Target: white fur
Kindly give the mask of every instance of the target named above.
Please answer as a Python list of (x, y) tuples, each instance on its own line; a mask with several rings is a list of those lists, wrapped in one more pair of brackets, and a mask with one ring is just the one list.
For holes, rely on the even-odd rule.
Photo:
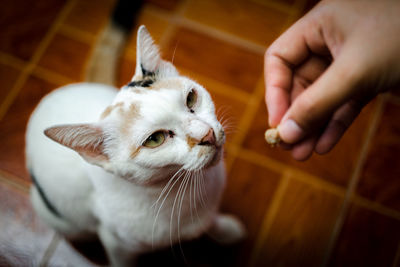
[[(157, 75), (152, 88), (122, 88), (119, 92), (114, 88), (98, 84), (85, 83), (66, 86), (52, 92), (42, 100), (31, 116), (26, 133), (26, 149), (27, 167), (36, 178), (50, 201), (63, 217), (57, 217), (48, 210), (40, 197), (36, 188), (32, 188), (32, 200), (36, 211), (46, 222), (68, 238), (78, 238), (97, 233), (105, 247), (113, 266), (123, 266), (128, 264), (128, 260), (145, 251), (170, 245), (179, 241), (195, 238), (210, 230), (224, 242), (237, 240), (243, 237), (244, 229), (236, 219), (218, 219), (218, 207), (225, 182), (224, 163), (216, 155), (221, 152), (224, 141), (223, 130), (215, 115), (215, 110), (210, 96), (204, 88), (190, 79), (180, 76), (171, 64), (162, 60), (146, 29), (142, 25), (138, 34), (138, 63), (133, 81), (143, 78), (141, 66)], [(149, 136), (158, 130), (173, 131), (173, 137), (167, 137), (163, 144), (155, 148), (149, 148), (142, 145)], [(216, 138), (216, 146), (189, 145), (188, 138), (200, 140), (210, 129), (214, 131)], [(194, 107), (195, 113), (190, 112), (186, 105), (187, 94), (193, 89), (197, 92), (198, 98)], [(109, 106), (115, 107), (109, 114), (100, 119), (102, 113)], [(53, 141), (42, 133), (47, 129), (46, 133)]]

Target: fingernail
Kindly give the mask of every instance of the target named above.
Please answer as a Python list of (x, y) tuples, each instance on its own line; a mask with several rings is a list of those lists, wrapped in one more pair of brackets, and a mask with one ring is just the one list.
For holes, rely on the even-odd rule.
[(279, 125), (279, 134), (282, 140), (289, 144), (294, 143), (298, 141), (303, 137), (304, 133), (304, 132), (300, 127), (294, 120), (290, 119), (286, 120), (283, 124)]

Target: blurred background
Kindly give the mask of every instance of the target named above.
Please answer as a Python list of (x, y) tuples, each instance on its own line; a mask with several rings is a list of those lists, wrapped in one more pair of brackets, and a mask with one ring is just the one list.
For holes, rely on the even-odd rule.
[[(313, 0), (150, 0), (144, 2), (136, 14), (133, 29), (117, 63), (116, 74), (117, 87), (128, 83), (134, 73), (136, 28), (144, 23), (161, 48), (164, 58), (172, 61), (182, 73), (198, 81), (210, 91), (218, 109), (219, 115), (229, 119), (230, 125), (225, 157), (228, 175), (228, 184), (222, 203), (222, 211), (237, 214), (248, 228), (248, 238), (240, 244), (222, 248), (206, 238), (183, 244), (183, 255), (178, 247), (143, 256), (140, 262), (141, 266), (287, 266), (400, 266), (400, 92), (381, 95), (366, 107), (336, 148), (326, 156), (313, 155), (307, 162), (297, 162), (291, 159), (290, 153), (266, 145), (263, 135), (267, 127), (267, 116), (264, 100), (263, 67), (263, 54), (274, 39), (315, 4)], [(24, 166), (24, 132), (29, 115), (42, 97), (59, 86), (85, 80), (101, 35), (107, 25), (116, 0), (0, 0), (0, 266), (91, 266), (105, 263), (102, 249), (95, 244), (73, 247), (57, 235), (36, 217), (29, 202), (30, 178)]]

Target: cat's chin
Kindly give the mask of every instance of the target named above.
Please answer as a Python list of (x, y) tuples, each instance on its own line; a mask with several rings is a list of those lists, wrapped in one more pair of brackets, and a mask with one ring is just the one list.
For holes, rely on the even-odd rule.
[(216, 147), (215, 150), (214, 154), (206, 164), (205, 163), (204, 169), (205, 169), (216, 166), (221, 160), (222, 158), (223, 152), (223, 148), (221, 145), (220, 147)]

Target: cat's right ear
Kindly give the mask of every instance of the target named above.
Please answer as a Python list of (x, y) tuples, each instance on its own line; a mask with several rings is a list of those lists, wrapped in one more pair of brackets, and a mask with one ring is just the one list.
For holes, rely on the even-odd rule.
[(48, 128), (44, 131), (45, 135), (51, 139), (65, 146), (74, 150), (80, 154), (84, 159), (90, 163), (103, 167), (109, 160), (107, 153), (105, 151), (105, 135), (103, 130), (98, 126), (93, 125), (89, 124), (80, 124), (78, 125), (64, 125), (56, 126)]
[(150, 34), (144, 25), (143, 25), (138, 28), (137, 39), (136, 64), (135, 74), (131, 81), (138, 81), (146, 79), (152, 79), (156, 80), (159, 78), (174, 76), (178, 75), (176, 68), (169, 62), (162, 60), (158, 46), (154, 42)]

